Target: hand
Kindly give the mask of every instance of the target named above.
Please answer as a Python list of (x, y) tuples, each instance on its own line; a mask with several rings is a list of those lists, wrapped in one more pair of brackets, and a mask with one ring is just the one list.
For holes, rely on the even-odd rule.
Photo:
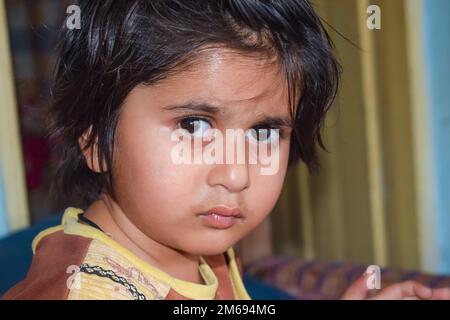
[(346, 300), (359, 300), (363, 299), (380, 300), (405, 300), (409, 299), (432, 300), (450, 300), (450, 288), (442, 288), (432, 289), (421, 284), (415, 281), (407, 281), (391, 285), (381, 290), (373, 296), (369, 298), (369, 289), (367, 285), (367, 274), (365, 273), (348, 288), (341, 299)]

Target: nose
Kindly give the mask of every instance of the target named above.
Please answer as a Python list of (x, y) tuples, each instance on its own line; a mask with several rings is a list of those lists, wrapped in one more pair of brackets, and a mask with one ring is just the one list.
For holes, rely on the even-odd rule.
[(249, 175), (249, 169), (247, 164), (217, 164), (212, 167), (208, 175), (208, 184), (211, 186), (221, 186), (228, 190), (229, 192), (233, 193), (237, 193), (242, 191), (248, 188), (250, 184)]

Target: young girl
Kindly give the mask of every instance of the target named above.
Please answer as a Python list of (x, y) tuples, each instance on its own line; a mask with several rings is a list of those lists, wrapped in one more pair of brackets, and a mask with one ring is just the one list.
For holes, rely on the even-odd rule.
[[(132, 1), (91, 0), (79, 2), (82, 26), (78, 29), (63, 28), (53, 90), (54, 101), (51, 111), (54, 134), (62, 141), (63, 159), (56, 177), (57, 190), (64, 196), (77, 196), (83, 200), (82, 209), (67, 208), (60, 225), (41, 232), (33, 241), (34, 258), (27, 277), (3, 297), (9, 299), (250, 299), (241, 279), (241, 269), (232, 247), (265, 219), (275, 205), (283, 185), (287, 166), (301, 160), (311, 169), (317, 168), (316, 144), (321, 144), (320, 129), (338, 88), (339, 68), (333, 55), (330, 42), (319, 18), (306, 0), (136, 0)], [(413, 283), (399, 285), (389, 297), (409, 296), (430, 298), (432, 291)], [(180, 146), (187, 147), (186, 155), (205, 155), (215, 147), (211, 155), (216, 161), (175, 161), (174, 155)], [(257, 152), (257, 161), (251, 162), (252, 148), (268, 151), (269, 160), (278, 163), (268, 175), (260, 170), (267, 164)], [(229, 145), (234, 136), (226, 133), (245, 133), (239, 146), (244, 148), (244, 161), (239, 162)], [(361, 279), (347, 294), (345, 298), (365, 298), (366, 290)], [(177, 130), (185, 140), (175, 139)], [(227, 161), (218, 155), (224, 151)]]

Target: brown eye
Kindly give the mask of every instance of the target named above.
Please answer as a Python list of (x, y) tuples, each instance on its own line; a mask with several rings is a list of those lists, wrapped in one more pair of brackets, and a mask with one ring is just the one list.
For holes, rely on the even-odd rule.
[(270, 143), (278, 137), (280, 136), (279, 129), (272, 128), (268, 128), (256, 127), (248, 130), (246, 135), (249, 140), (256, 143)]
[(194, 137), (196, 138), (200, 138), (204, 137), (207, 130), (212, 128), (211, 124), (206, 120), (202, 118), (196, 117), (190, 117), (180, 120), (178, 125), (179, 127), (180, 128), (185, 130)]

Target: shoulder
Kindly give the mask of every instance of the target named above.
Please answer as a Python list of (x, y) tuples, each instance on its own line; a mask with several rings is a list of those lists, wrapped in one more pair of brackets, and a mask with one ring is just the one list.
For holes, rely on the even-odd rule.
[(34, 247), (34, 254), (30, 268), (25, 278), (6, 293), (2, 298), (5, 299), (67, 299), (69, 292), (69, 286), (72, 268), (81, 264), (86, 254), (92, 239), (87, 238), (75, 235), (65, 234), (61, 228), (55, 227), (42, 232), (37, 238), (40, 241)]

